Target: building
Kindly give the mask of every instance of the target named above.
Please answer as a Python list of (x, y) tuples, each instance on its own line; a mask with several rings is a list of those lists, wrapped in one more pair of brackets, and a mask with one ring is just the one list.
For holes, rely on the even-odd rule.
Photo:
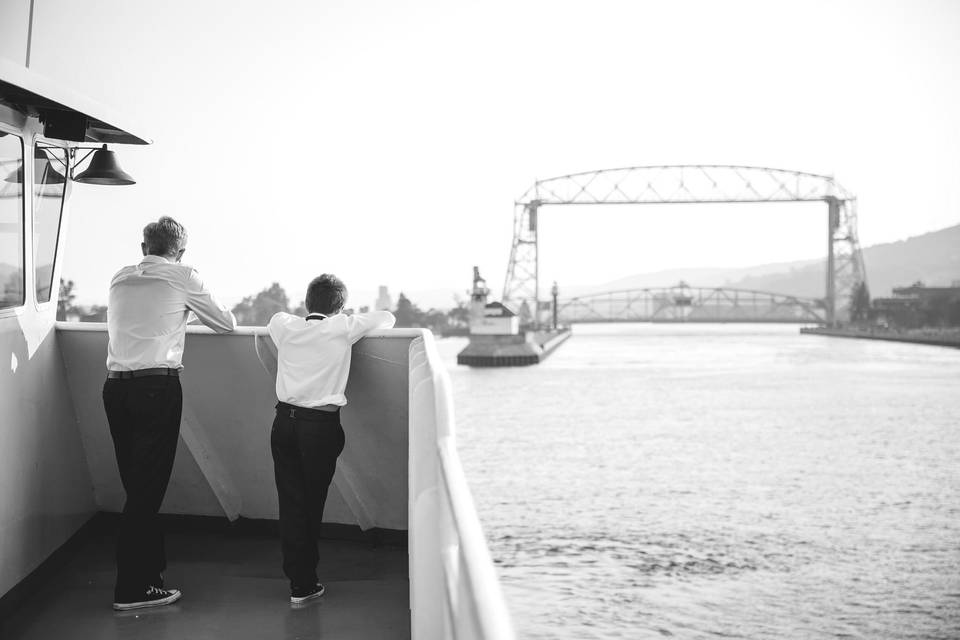
[(960, 327), (960, 281), (954, 281), (950, 287), (929, 287), (918, 281), (909, 286), (894, 288), (890, 298), (875, 298), (872, 303), (872, 311), (877, 322), (893, 327), (909, 329), (923, 327)]
[(482, 314), (475, 319), (471, 316), (470, 331), (471, 335), (519, 335), (519, 316), (500, 302), (491, 302), (484, 305)]
[(474, 267), (473, 287), (471, 291), (470, 314), (470, 335), (519, 335), (519, 318), (516, 313), (501, 302), (487, 302), (489, 291), (484, 279), (480, 276), (478, 267)]
[(388, 286), (379, 286), (378, 296), (374, 305), (374, 310), (393, 310), (393, 302), (388, 290)]

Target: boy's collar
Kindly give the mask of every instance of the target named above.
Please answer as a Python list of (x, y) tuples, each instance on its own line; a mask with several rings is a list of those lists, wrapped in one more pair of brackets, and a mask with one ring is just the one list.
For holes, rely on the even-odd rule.
[(323, 320), (329, 317), (325, 314), (319, 313), (311, 313), (306, 316), (305, 320), (309, 321), (310, 320)]

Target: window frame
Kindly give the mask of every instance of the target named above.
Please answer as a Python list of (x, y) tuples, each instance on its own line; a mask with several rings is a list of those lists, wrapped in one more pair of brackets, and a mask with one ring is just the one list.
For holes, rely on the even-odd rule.
[(37, 259), (38, 252), (35, 239), (36, 229), (35, 221), (37, 212), (36, 201), (37, 195), (33, 194), (34, 199), (31, 203), (31, 241), (29, 245), (31, 249), (33, 284), (31, 290), (33, 294), (34, 306), (38, 311), (44, 311), (59, 304), (59, 283), (56, 270), (61, 257), (61, 242), (63, 233), (65, 210), (71, 182), (70, 176), (71, 154), (68, 146), (46, 139), (41, 136), (35, 136), (32, 152), (42, 144), (47, 148), (54, 147), (63, 150), (66, 163), (64, 170), (65, 182), (59, 205), (59, 213), (53, 260), (51, 267), (50, 299), (44, 302), (40, 301), (38, 296)]
[(22, 296), (21, 302), (16, 305), (0, 308), (0, 319), (22, 315), (27, 307), (28, 294), (27, 261), (27, 242), (28, 230), (26, 218), (27, 184), (27, 164), (25, 158), (25, 140), (24, 131), (0, 122), (0, 130), (19, 141), (24, 173), (24, 183), (21, 190), (20, 207), (20, 220), (22, 232), (21, 239)]

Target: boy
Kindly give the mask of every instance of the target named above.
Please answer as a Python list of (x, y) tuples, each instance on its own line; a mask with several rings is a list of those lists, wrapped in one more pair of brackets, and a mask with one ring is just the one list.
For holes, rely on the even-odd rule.
[(278, 350), (276, 389), (278, 400), (271, 435), (271, 442), (279, 504), (279, 517), (284, 571), (291, 584), (291, 604), (300, 604), (324, 595), (324, 586), (318, 582), (316, 570), (318, 561), (317, 540), (328, 489), (335, 471), (337, 458), (343, 450), (345, 438), (340, 421), (340, 408), (348, 402), (344, 394), (350, 367), (352, 345), (371, 332), (392, 327), (396, 319), (388, 310), (347, 316), (341, 313), (348, 294), (344, 283), (333, 274), (322, 274), (309, 283), (305, 303), (308, 313), (306, 319), (283, 312), (275, 314), (268, 324), (268, 330)]

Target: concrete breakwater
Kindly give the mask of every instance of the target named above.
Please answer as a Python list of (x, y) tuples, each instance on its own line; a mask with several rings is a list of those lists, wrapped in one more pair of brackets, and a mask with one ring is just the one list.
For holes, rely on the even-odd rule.
[(960, 348), (960, 328), (950, 328), (938, 329), (932, 328), (897, 331), (889, 329), (871, 328), (847, 328), (805, 327), (800, 329), (801, 334), (808, 334), (861, 339), (881, 340), (922, 344)]
[(525, 366), (539, 363), (547, 357), (571, 336), (570, 328), (553, 331), (530, 331), (514, 335), (471, 335), (469, 344), (457, 355), (457, 364), (481, 367), (514, 366)]

